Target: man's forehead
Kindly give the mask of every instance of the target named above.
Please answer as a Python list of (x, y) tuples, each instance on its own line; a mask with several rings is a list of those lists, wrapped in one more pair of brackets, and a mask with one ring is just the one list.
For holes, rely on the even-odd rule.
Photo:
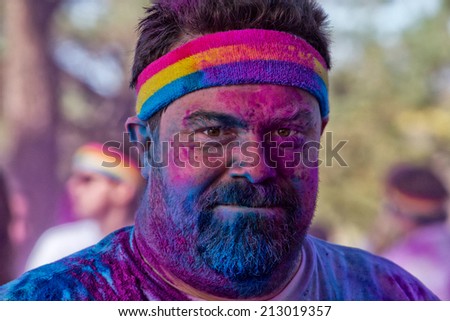
[(262, 85), (239, 85), (218, 87), (205, 89), (194, 92), (182, 97), (171, 104), (165, 113), (168, 118), (181, 119), (184, 121), (190, 121), (197, 117), (206, 117), (205, 113), (218, 114), (229, 114), (249, 121), (270, 118), (282, 118), (291, 119), (305, 117), (312, 117), (316, 116), (320, 119), (320, 112), (317, 100), (313, 96), (306, 92), (297, 88), (285, 86), (260, 84)]

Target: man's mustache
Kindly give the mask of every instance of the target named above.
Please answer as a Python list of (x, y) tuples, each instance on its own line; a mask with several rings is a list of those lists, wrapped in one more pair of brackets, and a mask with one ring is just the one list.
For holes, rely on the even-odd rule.
[(210, 210), (215, 207), (221, 205), (267, 208), (273, 207), (292, 208), (297, 208), (300, 204), (299, 199), (293, 188), (287, 184), (280, 185), (275, 183), (263, 184), (255, 184), (245, 181), (238, 181), (230, 183), (223, 183), (213, 187), (208, 190), (201, 195), (198, 203), (202, 210)]

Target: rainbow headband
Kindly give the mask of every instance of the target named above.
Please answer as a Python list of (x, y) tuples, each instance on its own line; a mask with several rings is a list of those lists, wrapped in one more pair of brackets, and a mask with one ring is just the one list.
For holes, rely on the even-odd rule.
[(141, 177), (139, 168), (131, 159), (127, 159), (124, 155), (116, 149), (108, 155), (108, 151), (104, 149), (102, 144), (93, 142), (84, 145), (77, 149), (73, 157), (72, 170), (76, 171), (93, 172), (109, 177), (113, 179), (133, 185), (137, 185), (141, 184), (142, 177)]
[(302, 89), (310, 93), (318, 100), (322, 118), (327, 118), (329, 113), (328, 96), (328, 69), (325, 60), (314, 48), (303, 39), (284, 32), (256, 29), (228, 31), (210, 34), (197, 38), (179, 47), (156, 60), (145, 68), (139, 76), (136, 89), (137, 95), (137, 103), (136, 110), (138, 118), (144, 121), (177, 99), (189, 93), (202, 89), (220, 86), (246, 84), (272, 84), (292, 86)]

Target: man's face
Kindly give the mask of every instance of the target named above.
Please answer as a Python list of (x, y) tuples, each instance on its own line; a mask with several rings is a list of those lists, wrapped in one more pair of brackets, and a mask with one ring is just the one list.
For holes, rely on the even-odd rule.
[(75, 171), (68, 180), (67, 187), (74, 213), (79, 218), (99, 218), (106, 214), (111, 205), (111, 198), (114, 194), (114, 187), (116, 183), (104, 175), (87, 171)]
[(425, 220), (435, 218), (440, 214), (444, 212), (445, 202), (437, 200), (432, 200), (408, 195), (393, 187), (387, 187), (385, 194), (383, 208), (383, 220), (389, 224), (386, 224), (393, 236), (399, 236), (410, 231), (412, 229), (417, 228), (421, 219)]
[(152, 155), (159, 162), (167, 155), (168, 165), (149, 169), (149, 178), (147, 213), (137, 219), (137, 228), (146, 231), (150, 244), (166, 263), (166, 269), (177, 270), (182, 262), (190, 269), (201, 270), (206, 266), (225, 278), (238, 280), (267, 277), (284, 261), (298, 256), (302, 240), (311, 222), (315, 206), (318, 182), (317, 158), (321, 127), (321, 118), (317, 100), (306, 92), (292, 87), (272, 85), (241, 85), (205, 89), (188, 94), (172, 103), (162, 115), (156, 152)]

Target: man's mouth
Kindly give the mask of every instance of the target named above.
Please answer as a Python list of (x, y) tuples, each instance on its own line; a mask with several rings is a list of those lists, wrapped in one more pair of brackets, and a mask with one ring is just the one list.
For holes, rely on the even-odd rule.
[(264, 215), (281, 215), (285, 213), (284, 209), (282, 207), (264, 206), (245, 206), (233, 204), (221, 204), (214, 207), (214, 212), (225, 218), (231, 216), (238, 214), (248, 214), (252, 213)]

